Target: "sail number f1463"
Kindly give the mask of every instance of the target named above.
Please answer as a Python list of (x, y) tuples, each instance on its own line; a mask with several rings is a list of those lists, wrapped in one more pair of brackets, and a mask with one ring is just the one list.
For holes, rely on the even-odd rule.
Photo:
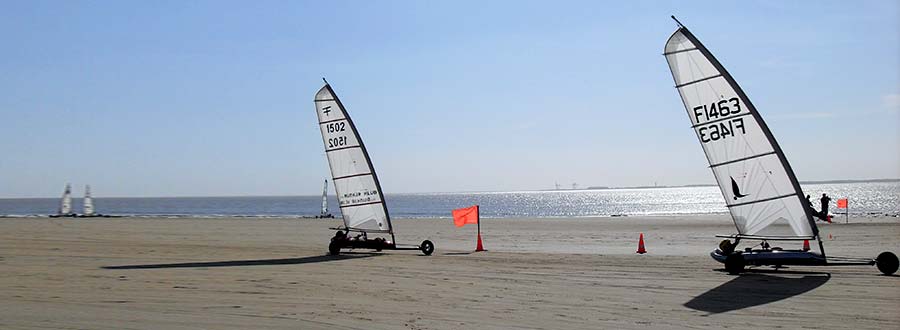
[[(698, 124), (697, 131), (702, 143), (706, 143), (726, 138), (730, 136), (734, 137), (737, 133), (746, 134), (743, 118), (739, 117), (728, 120), (720, 120), (732, 115), (737, 114), (741, 112), (741, 106), (738, 98), (734, 97), (729, 99), (716, 102), (709, 104), (704, 104), (693, 108), (693, 113)], [(703, 122), (716, 121), (713, 123), (703, 125)]]

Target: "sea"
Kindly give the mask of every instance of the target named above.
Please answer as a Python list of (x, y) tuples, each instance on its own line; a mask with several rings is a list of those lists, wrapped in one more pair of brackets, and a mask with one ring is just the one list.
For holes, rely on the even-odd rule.
[[(482, 217), (497, 218), (535, 217), (539, 218), (714, 214), (728, 212), (718, 186), (698, 186), (692, 187), (568, 190), (492, 192), (419, 193), (385, 194), (390, 215), (394, 218), (450, 218), (451, 210), (478, 204)], [(320, 214), (322, 195), (314, 196), (185, 197), (94, 198), (95, 209), (100, 214), (134, 217), (204, 218), (231, 217), (310, 217)], [(900, 182), (882, 182), (815, 184), (802, 184), (803, 192), (812, 195), (813, 203), (818, 210), (820, 194), (826, 193), (833, 198), (830, 209), (831, 214), (843, 214), (845, 210), (835, 208), (836, 199), (848, 197), (850, 216), (900, 216)], [(56, 213), (59, 206), (59, 198), (20, 198), (16, 199), (0, 199), (0, 217), (41, 217)], [(339, 218), (336, 196), (330, 195), (329, 200), (329, 211)], [(73, 207), (76, 213), (81, 213), (81, 198), (73, 198)]]

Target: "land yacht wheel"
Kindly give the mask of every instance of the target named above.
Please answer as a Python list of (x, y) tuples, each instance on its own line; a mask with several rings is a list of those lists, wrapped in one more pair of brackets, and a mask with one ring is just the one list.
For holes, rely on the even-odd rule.
[(745, 260), (741, 254), (737, 253), (738, 254), (729, 254), (726, 258), (725, 263), (725, 269), (729, 274), (736, 275), (740, 274), (744, 270), (745, 264)]
[(420, 247), (421, 251), (427, 256), (432, 254), (434, 250), (434, 244), (429, 240), (425, 240), (421, 243)]
[(331, 255), (338, 255), (342, 246), (341, 242), (346, 238), (346, 234), (344, 231), (338, 230), (333, 237), (330, 242), (328, 249)]
[(898, 257), (894, 254), (890, 252), (881, 252), (876, 259), (876, 266), (883, 274), (887, 275), (891, 275), (895, 273), (898, 269), (898, 265), (900, 265), (900, 261), (898, 261)]
[(330, 243), (328, 248), (331, 255), (335, 255), (335, 256), (340, 254), (341, 245), (340, 240), (334, 239), (330, 242)]

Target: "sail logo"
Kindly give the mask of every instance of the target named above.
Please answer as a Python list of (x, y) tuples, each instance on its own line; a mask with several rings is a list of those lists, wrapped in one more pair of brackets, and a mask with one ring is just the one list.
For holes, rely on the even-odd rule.
[(748, 196), (748, 194), (741, 194), (740, 189), (733, 177), (729, 177), (731, 178), (732, 191), (734, 196), (733, 199), (735, 200)]
[(379, 194), (377, 190), (371, 190), (368, 189), (364, 190), (355, 192), (342, 194), (339, 202), (341, 206), (353, 205), (363, 203), (380, 202)]
[(331, 108), (330, 104), (329, 106), (327, 106), (323, 107), (323, 112), (326, 116), (330, 116)]

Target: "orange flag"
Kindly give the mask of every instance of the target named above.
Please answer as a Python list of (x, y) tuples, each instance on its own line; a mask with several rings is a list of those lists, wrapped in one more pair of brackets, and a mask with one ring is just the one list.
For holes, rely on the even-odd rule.
[(838, 199), (837, 202), (837, 208), (846, 209), (848, 206), (848, 199), (846, 198), (842, 198), (844, 199)]
[(454, 223), (457, 227), (461, 227), (467, 224), (478, 224), (479, 220), (478, 209), (478, 204), (470, 207), (453, 210), (452, 212)]

